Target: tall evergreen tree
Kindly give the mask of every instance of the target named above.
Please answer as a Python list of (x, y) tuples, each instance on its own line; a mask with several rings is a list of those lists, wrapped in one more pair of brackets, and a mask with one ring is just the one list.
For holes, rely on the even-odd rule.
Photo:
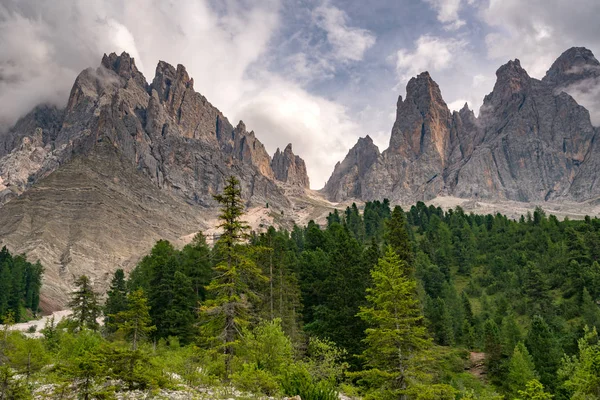
[(528, 382), (538, 378), (533, 361), (533, 360), (523, 342), (519, 342), (515, 347), (509, 362), (508, 373), (506, 384), (507, 390), (511, 397), (510, 398), (516, 397), (521, 390), (525, 390)]
[(79, 331), (85, 328), (87, 328), (95, 331), (99, 329), (99, 325), (97, 321), (101, 314), (101, 307), (98, 302), (98, 295), (93, 289), (90, 280), (85, 274), (75, 280), (75, 284), (77, 288), (71, 295), (71, 299), (68, 305), (71, 308), (72, 312), (71, 320), (74, 321), (75, 329)]
[(196, 335), (196, 323), (197, 307), (194, 290), (191, 279), (181, 272), (177, 271), (174, 276), (173, 282), (174, 286), (173, 291), (173, 297), (169, 308), (165, 314), (167, 322), (167, 332), (168, 336), (174, 336), (178, 337), (181, 343), (185, 345), (191, 343)]
[(405, 214), (401, 207), (396, 206), (393, 211), (389, 220), (386, 220), (384, 237), (385, 241), (399, 256), (400, 260), (404, 261), (404, 267), (410, 269), (413, 267), (414, 256), (406, 222)]
[(251, 289), (254, 282), (259, 281), (267, 282), (267, 279), (253, 260), (246, 254), (247, 250), (241, 243), (248, 238), (248, 226), (242, 219), (244, 208), (239, 181), (231, 175), (222, 194), (216, 195), (215, 199), (221, 206), (219, 218), (220, 222), (219, 227), (223, 232), (219, 239), (220, 259), (215, 268), (215, 277), (207, 287), (207, 291), (212, 297), (202, 308), (203, 313), (207, 318), (205, 325), (206, 333), (219, 342), (222, 350), (225, 355), (225, 368), (228, 376), (231, 372), (231, 363), (234, 353), (234, 347), (242, 330), (249, 322), (249, 309), (251, 300), (257, 297)]
[(125, 310), (121, 310), (116, 314), (110, 315), (110, 322), (117, 335), (131, 341), (133, 351), (137, 350), (139, 343), (148, 337), (157, 328), (151, 324), (151, 320), (149, 310), (148, 301), (142, 289), (138, 289), (127, 295), (127, 305)]
[(103, 311), (105, 316), (104, 321), (106, 329), (110, 332), (114, 332), (113, 323), (113, 316), (127, 309), (127, 288), (124, 271), (121, 269), (117, 269), (113, 276), (109, 290), (107, 292), (107, 299)]
[(559, 344), (551, 329), (546, 322), (541, 316), (534, 316), (531, 327), (527, 336), (525, 343), (533, 359), (536, 371), (539, 373), (541, 383), (552, 389), (556, 386), (555, 374), (559, 365), (562, 352)]
[(405, 262), (392, 247), (388, 246), (386, 253), (371, 272), (373, 286), (367, 289), (367, 300), (369, 305), (361, 308), (359, 315), (368, 325), (365, 341), (367, 347), (363, 354), (366, 364), (365, 379), (379, 383), (377, 391), (386, 393), (385, 398), (404, 396), (411, 385), (418, 363), (418, 355), (430, 346), (416, 293), (416, 282), (406, 274)]

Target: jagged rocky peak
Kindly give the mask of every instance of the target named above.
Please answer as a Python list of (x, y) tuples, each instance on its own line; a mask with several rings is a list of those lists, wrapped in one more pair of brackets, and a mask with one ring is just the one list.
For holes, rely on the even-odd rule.
[(406, 99), (402, 100), (400, 95), (397, 105), (396, 121), (391, 134), (389, 150), (397, 153), (409, 159), (418, 159), (422, 154), (434, 151), (442, 161), (446, 158), (449, 133), (448, 127), (451, 116), (450, 112), (441, 94), (440, 88), (427, 71), (408, 81), (406, 92)]
[(177, 97), (181, 96), (187, 89), (191, 89), (193, 92), (193, 79), (189, 77), (186, 68), (182, 65), (178, 63), (177, 68), (162, 60), (158, 62), (155, 72), (155, 76), (152, 83), (152, 88), (156, 90), (162, 102), (173, 103)]
[(126, 52), (124, 52), (119, 56), (113, 52), (108, 55), (104, 54), (101, 63), (102, 66), (109, 70), (111, 70), (121, 77), (127, 80), (133, 78), (138, 85), (147, 89), (148, 84), (144, 76), (137, 68), (135, 64), (135, 60)]
[(561, 54), (557, 60), (552, 65), (543, 79), (543, 81), (551, 83), (557, 86), (565, 86), (575, 82), (600, 76), (600, 63), (595, 57), (592, 51), (584, 47), (572, 47)]
[(362, 193), (363, 183), (365, 175), (378, 160), (381, 155), (379, 149), (374, 143), (371, 137), (368, 134), (366, 137), (358, 139), (357, 143), (350, 149), (343, 161), (337, 163), (331, 176), (323, 189), (323, 191), (331, 201), (341, 201), (350, 198), (362, 198)]
[(526, 70), (522, 68), (519, 59), (510, 60), (510, 61), (499, 68), (496, 72), (497, 79), (493, 91), (485, 97), (484, 102), (491, 99), (499, 99), (499, 100), (517, 97), (516, 95), (526, 91), (531, 87), (531, 79)]
[(220, 136), (222, 149), (231, 149), (232, 156), (242, 161), (253, 165), (257, 167), (261, 174), (271, 179), (275, 179), (271, 165), (271, 159), (262, 143), (256, 137), (253, 131), (248, 132), (245, 124), (241, 119), (233, 130), (230, 137), (226, 135)]
[(305, 188), (309, 188), (310, 184), (305, 163), (303, 159), (293, 153), (292, 145), (290, 142), (286, 147), (282, 153), (278, 147), (273, 157), (271, 164), (275, 179), (293, 185)]

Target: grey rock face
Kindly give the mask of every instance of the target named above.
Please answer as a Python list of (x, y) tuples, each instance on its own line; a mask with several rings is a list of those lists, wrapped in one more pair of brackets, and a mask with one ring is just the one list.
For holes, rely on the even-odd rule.
[[(48, 123), (35, 124), (40, 118), (33, 116), (25, 118), (21, 128), (18, 123), (13, 134), (4, 136), (5, 149), (18, 151), (14, 142), (33, 133), (34, 125), (41, 125), (51, 154), (46, 161), (39, 162), (37, 169), (46, 175), (60, 165), (69, 161), (72, 156), (89, 153), (101, 142), (108, 142), (118, 149), (131, 163), (144, 172), (158, 187), (169, 191), (191, 203), (206, 206), (215, 205), (212, 195), (221, 191), (228, 175), (236, 175), (242, 183), (242, 195), (250, 202), (285, 207), (290, 203), (275, 183), (270, 158), (263, 145), (252, 132), (247, 132), (242, 121), (235, 129), (223, 114), (198, 93), (194, 91), (193, 80), (182, 65), (175, 67), (159, 61), (151, 86), (136, 68), (134, 60), (125, 52), (118, 57), (115, 53), (104, 56), (98, 69), (86, 69), (77, 77), (65, 110), (50, 117)], [(39, 174), (34, 168), (28, 173), (31, 177), (25, 186), (19, 179), (19, 191), (37, 181)], [(0, 164), (0, 177), (7, 174)]]
[[(388, 148), (374, 161), (369, 161), (369, 168), (360, 172), (355, 167), (361, 160), (343, 161), (348, 164), (342, 168), (339, 164), (324, 189), (325, 194), (332, 200), (338, 201), (353, 198), (365, 200), (380, 199), (386, 197), (395, 202), (410, 203), (419, 200), (427, 200), (442, 194), (468, 198), (515, 200), (524, 202), (556, 200), (582, 201), (600, 196), (600, 149), (597, 149), (598, 131), (591, 125), (589, 112), (560, 88), (576, 83), (580, 84), (600, 75), (600, 64), (588, 49), (574, 48), (563, 53), (541, 81), (530, 77), (517, 60), (510, 61), (498, 69), (496, 83), (492, 92), (486, 96), (478, 118), (466, 107), (451, 114), (442, 98), (439, 88), (426, 72), (408, 81), (406, 100), (399, 99), (396, 119)], [(353, 148), (346, 159), (352, 160)]]
[(587, 79), (600, 76), (600, 62), (596, 59), (591, 51), (583, 47), (573, 47), (564, 52), (552, 65), (542, 80), (557, 86), (564, 86)]
[(349, 198), (363, 198), (366, 194), (362, 190), (365, 185), (364, 180), (365, 175), (378, 160), (381, 155), (378, 148), (373, 142), (369, 135), (364, 138), (359, 138), (357, 143), (348, 153), (343, 161), (336, 164), (334, 171), (322, 191), (333, 201), (339, 202)]
[(278, 148), (271, 162), (271, 167), (276, 180), (305, 188), (309, 188), (310, 184), (305, 163), (303, 159), (293, 153), (291, 142), (286, 147), (282, 153), (279, 148)]

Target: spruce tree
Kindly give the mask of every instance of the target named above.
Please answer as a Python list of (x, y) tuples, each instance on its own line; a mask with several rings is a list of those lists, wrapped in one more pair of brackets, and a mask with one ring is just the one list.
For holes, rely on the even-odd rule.
[(412, 382), (412, 378), (418, 365), (418, 355), (430, 346), (416, 293), (416, 281), (405, 274), (405, 262), (390, 245), (385, 254), (371, 272), (373, 286), (367, 289), (368, 306), (362, 307), (358, 315), (368, 324), (365, 341), (367, 347), (363, 354), (366, 365), (363, 379), (382, 385), (375, 390), (386, 393), (388, 398), (404, 396)]
[(405, 214), (401, 207), (396, 206), (393, 211), (390, 218), (386, 221), (384, 237), (385, 241), (396, 253), (404, 263), (405, 268), (412, 269), (413, 265), (414, 257), (408, 232), (408, 228), (406, 222)]
[(131, 341), (133, 351), (137, 350), (139, 343), (143, 340), (148, 338), (150, 334), (157, 328), (152, 325), (149, 310), (148, 301), (142, 289), (138, 289), (127, 295), (127, 305), (125, 310), (120, 311), (116, 314), (110, 315), (110, 322), (117, 335)]
[(215, 267), (215, 277), (206, 288), (211, 297), (201, 309), (206, 319), (204, 326), (207, 335), (220, 343), (220, 347), (225, 355), (225, 370), (227, 375), (231, 375), (231, 364), (234, 354), (234, 348), (244, 327), (249, 324), (249, 314), (250, 302), (257, 297), (251, 289), (252, 285), (258, 281), (266, 282), (267, 279), (253, 260), (246, 254), (247, 250), (242, 244), (248, 237), (248, 226), (242, 219), (244, 208), (239, 181), (231, 175), (222, 194), (214, 196), (215, 200), (221, 205), (218, 227), (223, 231), (218, 243), (220, 260)]
[(523, 342), (519, 342), (515, 347), (509, 362), (508, 373), (506, 384), (508, 393), (512, 396), (510, 398), (517, 396), (519, 390), (525, 390), (528, 382), (538, 378), (532, 358)]
[(179, 338), (181, 344), (186, 345), (192, 342), (196, 334), (196, 327), (197, 305), (194, 290), (191, 279), (181, 272), (177, 271), (174, 277), (174, 283), (173, 296), (170, 307), (165, 314), (168, 327), (167, 331), (169, 336), (175, 336)]
[(584, 288), (582, 293), (581, 314), (583, 318), (585, 324), (591, 327), (595, 327), (600, 328), (600, 308), (596, 302), (592, 298), (586, 287)]
[(559, 365), (562, 351), (556, 338), (548, 325), (542, 317), (535, 315), (525, 343), (533, 359), (536, 371), (540, 374), (540, 382), (546, 386), (554, 388), (556, 384), (555, 374)]
[(552, 400), (554, 396), (544, 391), (544, 385), (536, 380), (530, 380), (526, 385), (525, 390), (519, 390), (519, 396), (514, 400)]
[(96, 331), (100, 328), (97, 319), (101, 314), (101, 307), (98, 303), (98, 296), (96, 292), (94, 292), (89, 279), (85, 274), (75, 280), (75, 284), (77, 288), (71, 295), (71, 300), (68, 304), (72, 311), (71, 319), (74, 323), (76, 330), (80, 331), (85, 328), (86, 328)]
[(109, 290), (107, 292), (107, 299), (103, 310), (105, 315), (104, 322), (106, 328), (109, 332), (113, 332), (113, 322), (112, 316), (118, 314), (118, 313), (127, 309), (127, 288), (124, 271), (121, 269), (117, 269), (114, 274)]

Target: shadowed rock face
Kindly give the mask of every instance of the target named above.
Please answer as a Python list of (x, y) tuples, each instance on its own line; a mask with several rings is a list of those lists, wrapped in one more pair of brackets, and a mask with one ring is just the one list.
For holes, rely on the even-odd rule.
[(293, 153), (291, 142), (286, 147), (282, 153), (279, 148), (278, 148), (274, 155), (271, 165), (275, 178), (279, 181), (304, 188), (309, 188), (310, 185), (307, 173), (306, 165), (303, 159)]
[[(486, 96), (478, 119), (467, 106), (451, 114), (442, 98), (439, 88), (426, 72), (408, 81), (406, 100), (399, 99), (396, 119), (388, 148), (375, 161), (369, 160), (370, 167), (358, 173), (351, 163), (353, 148), (346, 159), (344, 168), (337, 167), (324, 189), (324, 193), (332, 200), (338, 201), (353, 198), (372, 200), (386, 197), (396, 202), (409, 203), (419, 200), (427, 200), (440, 195), (452, 195), (458, 197), (521, 201), (525, 202), (566, 200), (581, 201), (600, 196), (600, 149), (596, 149), (598, 130), (591, 125), (589, 112), (560, 88), (587, 81), (600, 75), (599, 64), (590, 51), (583, 48), (573, 48), (562, 54), (541, 81), (530, 77), (517, 60), (510, 61), (498, 69), (496, 83), (492, 92)], [(358, 186), (361, 190), (346, 190)]]
[(362, 191), (364, 187), (369, 186), (364, 183), (364, 176), (378, 160), (381, 155), (378, 148), (368, 135), (364, 138), (359, 138), (358, 142), (348, 153), (344, 160), (336, 164), (334, 171), (323, 190), (327, 194), (331, 201), (339, 202), (349, 198), (365, 198), (367, 194)]

